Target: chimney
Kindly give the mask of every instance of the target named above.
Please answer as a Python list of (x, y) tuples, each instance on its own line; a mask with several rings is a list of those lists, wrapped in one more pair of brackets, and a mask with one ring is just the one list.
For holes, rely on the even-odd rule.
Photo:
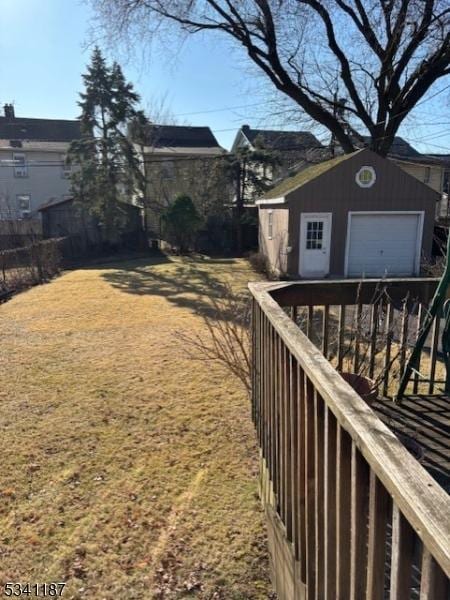
[(4, 107), (4, 114), (5, 118), (9, 121), (13, 121), (15, 117), (14, 107), (13, 104), (5, 104)]
[(241, 128), (244, 133), (246, 133), (250, 130), (250, 126), (247, 124), (243, 124)]

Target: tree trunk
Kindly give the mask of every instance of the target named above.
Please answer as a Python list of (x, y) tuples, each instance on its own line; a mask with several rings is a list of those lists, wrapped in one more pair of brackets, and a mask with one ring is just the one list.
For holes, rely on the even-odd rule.
[(243, 251), (242, 226), (243, 204), (243, 198), (241, 180), (242, 182), (242, 177), (241, 164), (239, 163), (238, 165), (236, 181), (236, 204), (234, 213), (235, 247), (237, 256), (241, 256)]

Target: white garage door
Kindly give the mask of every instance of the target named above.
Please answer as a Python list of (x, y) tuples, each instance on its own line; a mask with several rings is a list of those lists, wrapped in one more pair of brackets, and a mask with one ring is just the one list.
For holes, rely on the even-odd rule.
[(381, 277), (385, 275), (406, 276), (415, 274), (417, 265), (418, 248), (422, 235), (422, 220), (420, 214), (395, 213), (373, 214), (362, 214), (354, 213), (349, 215), (349, 223), (347, 251), (348, 252), (347, 273), (348, 277)]

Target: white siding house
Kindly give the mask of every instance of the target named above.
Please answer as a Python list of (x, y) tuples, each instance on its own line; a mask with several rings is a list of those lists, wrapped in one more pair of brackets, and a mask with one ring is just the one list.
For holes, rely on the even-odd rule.
[(40, 206), (54, 200), (61, 200), (71, 194), (70, 169), (64, 164), (66, 155), (72, 140), (80, 136), (79, 121), (19, 118), (15, 116), (13, 106), (5, 105), (5, 115), (0, 118), (0, 220), (18, 220), (39, 218), (38, 210)]

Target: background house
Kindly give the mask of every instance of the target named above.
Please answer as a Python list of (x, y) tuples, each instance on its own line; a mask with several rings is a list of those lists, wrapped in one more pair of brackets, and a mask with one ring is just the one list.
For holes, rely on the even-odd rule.
[(343, 155), (310, 167), (283, 181), (257, 202), (259, 209), (259, 236), (260, 250), (267, 258), (271, 269), (279, 274), (293, 277), (320, 278), (328, 276), (339, 277), (366, 277), (419, 275), (421, 260), (430, 258), (433, 233), (435, 207), (439, 194), (401, 169), (391, 161), (383, 158), (367, 149), (347, 155)]
[(7, 103), (4, 107), (4, 116), (0, 117), (0, 220), (10, 220), (39, 219), (39, 206), (52, 200), (62, 200), (70, 194), (70, 168), (64, 165), (65, 157), (71, 141), (80, 137), (80, 126), (77, 120), (68, 120), (39, 119), (16, 117), (13, 106)]
[[(262, 142), (263, 146), (276, 152), (280, 159), (280, 166), (266, 174), (276, 183), (282, 181), (289, 173), (298, 172), (314, 164), (328, 160), (343, 153), (338, 143), (333, 146), (320, 143), (311, 132), (254, 129), (244, 124), (237, 133), (231, 152), (236, 152), (238, 148), (247, 147), (255, 150), (256, 140)], [(395, 136), (388, 158), (396, 163), (402, 169), (440, 194), (440, 199), (436, 206), (436, 220), (447, 223), (450, 219), (450, 209), (448, 200), (450, 175), (450, 155), (440, 154), (422, 154), (400, 136)], [(355, 142), (361, 146), (370, 142), (369, 137), (363, 136), (361, 142)]]
[(224, 197), (227, 192), (222, 171), (223, 163), (219, 158), (227, 153), (218, 143), (209, 127), (199, 127), (171, 125), (158, 125), (149, 123), (139, 141), (133, 140), (138, 151), (143, 158), (143, 168), (145, 173), (146, 187), (144, 196), (145, 214), (145, 223), (149, 237), (160, 239), (162, 235), (161, 228), (161, 215), (177, 195), (184, 194), (191, 196), (202, 216), (206, 216), (211, 208), (211, 203), (224, 203)]
[[(235, 154), (241, 149), (247, 148), (253, 152), (261, 148), (273, 153), (277, 160), (278, 164), (271, 166), (263, 165), (259, 167), (261, 178), (274, 181), (285, 177), (293, 167), (309, 157), (311, 153), (324, 148), (314, 135), (307, 131), (288, 131), (257, 129), (252, 128), (248, 125), (243, 125), (237, 133), (230, 152)], [(245, 192), (244, 203), (253, 202), (262, 194), (248, 185)]]

